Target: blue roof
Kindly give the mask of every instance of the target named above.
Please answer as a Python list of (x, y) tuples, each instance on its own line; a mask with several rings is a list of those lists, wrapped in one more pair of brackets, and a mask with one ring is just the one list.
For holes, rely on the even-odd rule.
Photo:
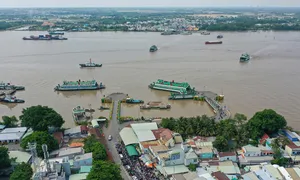
[(81, 166), (80, 171), (80, 173), (89, 173), (91, 171), (92, 167), (93, 166)]
[(4, 125), (0, 125), (0, 130), (4, 129), (6, 126)]

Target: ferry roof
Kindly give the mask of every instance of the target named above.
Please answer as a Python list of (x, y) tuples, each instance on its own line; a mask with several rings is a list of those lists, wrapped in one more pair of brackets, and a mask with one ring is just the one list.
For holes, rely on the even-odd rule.
[[(96, 84), (96, 81), (94, 80), (90, 81), (80, 81), (80, 85), (92, 85)], [(78, 85), (79, 83), (79, 81), (65, 81), (64, 80), (63, 85)]]
[(167, 85), (171, 86), (175, 86), (187, 88), (191, 86), (186, 82), (175, 82), (167, 81), (159, 79), (158, 79), (156, 83)]

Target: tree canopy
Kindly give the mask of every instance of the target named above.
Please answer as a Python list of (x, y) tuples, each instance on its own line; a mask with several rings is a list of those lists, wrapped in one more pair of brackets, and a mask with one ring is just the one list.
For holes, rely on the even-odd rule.
[(247, 124), (248, 126), (248, 130), (252, 139), (256, 139), (260, 137), (265, 133), (272, 134), (270, 133), (278, 132), (278, 130), (284, 128), (287, 124), (287, 123), (284, 117), (276, 113), (274, 110), (270, 109), (265, 109), (265, 110), (258, 112), (249, 120)]
[(18, 124), (18, 119), (14, 116), (8, 117), (10, 116), (2, 116), (2, 121), (4, 122), (0, 123), (6, 126), (6, 128), (18, 127), (16, 126), (18, 126), (17, 122)]
[(87, 180), (96, 180), (94, 179), (101, 180), (121, 180), (123, 179), (120, 173), (120, 167), (116, 164), (114, 164), (108, 161), (94, 161), (93, 164), (91, 171), (88, 175), (87, 178)]
[(30, 180), (33, 174), (33, 171), (30, 165), (26, 163), (23, 162), (23, 163), (17, 165), (14, 170), (12, 174), (10, 176), (10, 180)]
[(2, 146), (0, 146), (0, 169), (10, 167), (11, 165), (11, 161), (9, 157), (8, 150), (6, 147)]
[(61, 115), (51, 108), (44, 106), (39, 105), (37, 106), (32, 106), (23, 110), (21, 115), (20, 118), (22, 125), (26, 127), (31, 128), (35, 131), (47, 131), (49, 127), (54, 127), (59, 128), (63, 125), (64, 121)]
[(29, 142), (36, 142), (37, 144), (37, 148), (36, 146), (37, 153), (39, 157), (43, 157), (43, 156), (42, 144), (46, 144), (48, 147), (48, 149), (49, 153), (54, 150), (58, 149), (59, 147), (57, 140), (52, 136), (48, 133), (43, 131), (36, 131), (34, 132), (23, 139), (21, 143), (21, 147), (24, 149), (27, 149), (28, 143)]
[(105, 148), (104, 145), (99, 142), (95, 137), (96, 136), (88, 136), (84, 141), (84, 147), (83, 147), (86, 153), (88, 153), (92, 152), (93, 154), (93, 160), (97, 161), (98, 160), (107, 160), (107, 153)]

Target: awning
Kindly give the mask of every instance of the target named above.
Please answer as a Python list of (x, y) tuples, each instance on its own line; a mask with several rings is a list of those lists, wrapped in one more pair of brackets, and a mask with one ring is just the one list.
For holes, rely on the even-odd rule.
[(136, 149), (133, 145), (128, 145), (125, 147), (127, 151), (129, 156), (131, 157), (132, 156), (138, 156), (139, 155)]

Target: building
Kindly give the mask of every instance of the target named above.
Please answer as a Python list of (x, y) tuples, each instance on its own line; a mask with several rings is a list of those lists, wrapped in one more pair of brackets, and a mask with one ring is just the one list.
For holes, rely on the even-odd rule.
[(55, 132), (53, 135), (53, 136), (57, 141), (60, 149), (62, 146), (64, 141), (63, 138), (64, 137), (62, 132)]
[(231, 160), (229, 161), (237, 162), (237, 156), (235, 152), (219, 152), (218, 156), (220, 161), (226, 161)]
[(257, 147), (251, 145), (247, 145), (242, 147), (242, 151), (240, 156), (238, 157), (241, 165), (258, 164), (262, 163), (267, 162), (267, 163), (273, 160), (273, 156), (274, 152), (265, 147), (260, 145)]
[(152, 130), (153, 133), (156, 139), (160, 141), (161, 143), (170, 148), (175, 146), (175, 142), (173, 138), (173, 132), (171, 130), (164, 128), (160, 128), (156, 130)]
[(214, 178), (217, 180), (230, 180), (225, 174), (219, 171), (215, 172), (214, 172), (211, 174), (213, 177)]
[(58, 150), (56, 150), (50, 153), (50, 157), (60, 157), (60, 158), (64, 157), (68, 157), (69, 159), (73, 159), (75, 156), (84, 154), (84, 151), (82, 147), (79, 147), (75, 148), (62, 148)]
[(9, 151), (9, 157), (12, 158), (16, 158), (15, 162), (18, 164), (22, 163), (22, 162), (30, 164), (32, 163), (32, 155), (26, 152), (20, 151)]
[(18, 127), (16, 128), (6, 128), (0, 132), (0, 144), (17, 143), (19, 143), (21, 140), (24, 134), (26, 133), (27, 129), (26, 127)]
[(210, 174), (211, 173), (215, 172), (220, 171), (225, 174), (227, 175), (238, 176), (241, 174), (240, 170), (237, 164), (238, 163), (234, 163), (231, 161), (226, 161), (222, 162), (213, 161), (209, 162), (200, 163), (200, 166), (207, 170)]
[(257, 176), (252, 172), (249, 172), (243, 175), (242, 176), (244, 180), (259, 180)]
[(281, 174), (277, 169), (276, 166), (274, 166), (270, 164), (265, 164), (267, 165), (262, 165), (262, 169), (258, 171), (255, 172), (255, 173), (258, 177), (260, 179), (269, 179), (269, 178), (273, 180), (273, 179), (280, 180), (284, 180), (284, 178)]
[(88, 134), (88, 130), (87, 126), (81, 125), (82, 126), (77, 126), (73, 128), (68, 129), (64, 131), (64, 135), (67, 136), (71, 137), (72, 138), (77, 138), (86, 137)]
[(184, 162), (185, 166), (187, 166), (191, 164), (198, 164), (199, 162), (198, 157), (195, 152), (191, 149), (186, 153), (185, 152), (185, 157)]
[(213, 139), (211, 140), (207, 140), (209, 139), (202, 137), (198, 136), (191, 139), (189, 139), (186, 141), (191, 147), (199, 157), (201, 159), (212, 159), (214, 155), (213, 146), (212, 141), (213, 143)]
[(73, 167), (76, 168), (80, 168), (82, 166), (91, 166), (93, 161), (92, 154), (93, 153), (85, 153), (87, 154), (78, 155), (74, 157), (73, 163)]
[(285, 146), (285, 151), (288, 155), (292, 156), (295, 155), (299, 155), (300, 153), (300, 142), (291, 142), (290, 144)]
[(288, 139), (292, 141), (292, 142), (296, 141), (300, 141), (299, 140), (295, 134), (295, 133), (292, 132), (288, 130), (282, 130), (282, 131)]

